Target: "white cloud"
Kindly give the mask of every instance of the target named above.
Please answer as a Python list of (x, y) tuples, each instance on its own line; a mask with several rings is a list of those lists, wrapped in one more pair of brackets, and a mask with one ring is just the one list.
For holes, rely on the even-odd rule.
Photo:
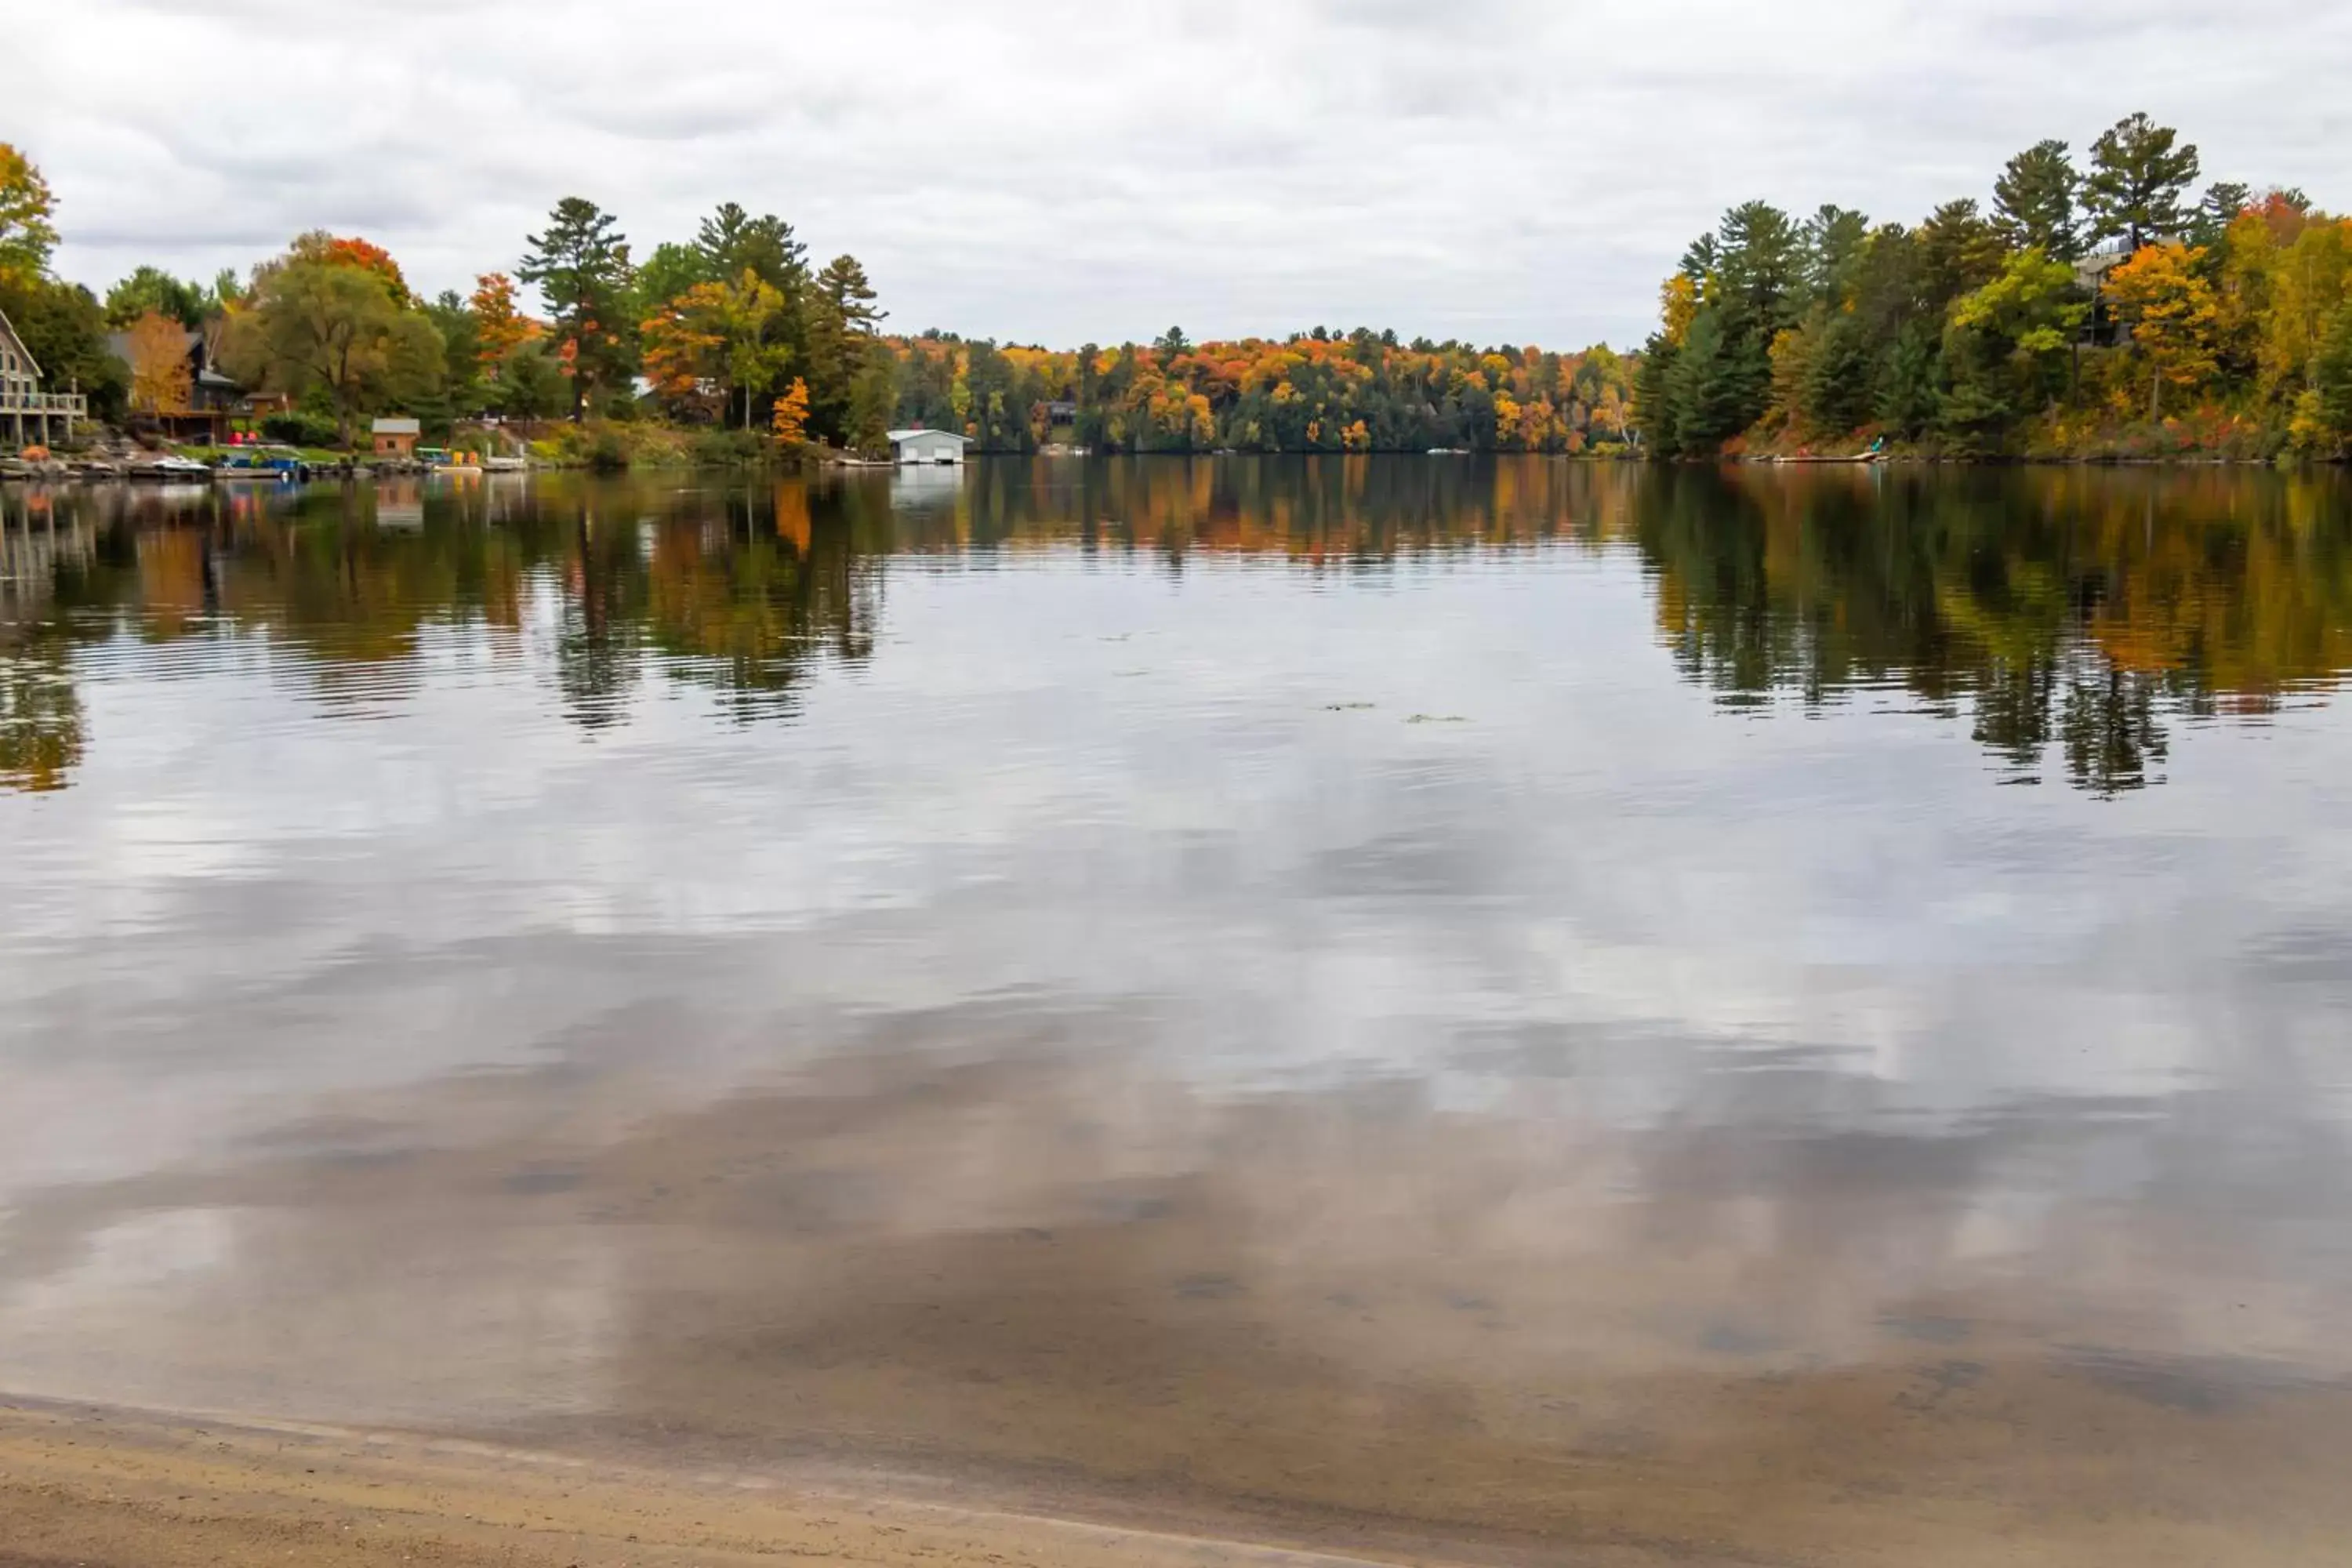
[(64, 269), (97, 286), (149, 259), (190, 274), (247, 264), (310, 226), (366, 232), (431, 289), (511, 263), (553, 199), (582, 193), (617, 211), (640, 247), (689, 233), (697, 216), (726, 198), (791, 217), (821, 256), (851, 249), (868, 263), (898, 324), (1058, 342), (1146, 336), (1176, 320), (1200, 335), (1366, 321), (1415, 332), (1565, 345), (1644, 331), (1657, 277), (1725, 205), (1759, 194), (1798, 209), (1831, 199), (1907, 221), (1948, 196), (1983, 194), (2006, 153), (2048, 134), (2083, 143), (2124, 112), (2145, 107), (2200, 143), (2212, 175), (2305, 184), (2325, 203), (2352, 133), (2352, 115), (2315, 102), (2311, 87), (2352, 69), (2352, 12), (2260, 0), (2222, 13), (2175, 0), (1936, 6), (1858, 1), (1768, 7), (1701, 0), (1611, 8), (1580, 0), (1306, 0), (845, 5), (504, 0), (413, 5), (82, 0), (7, 26), (26, 55), (0, 127), (45, 165), (64, 203)]

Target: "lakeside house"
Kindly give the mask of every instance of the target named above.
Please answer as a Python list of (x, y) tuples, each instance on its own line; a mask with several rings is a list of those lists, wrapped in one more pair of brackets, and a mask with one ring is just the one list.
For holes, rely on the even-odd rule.
[(413, 457), (421, 435), (421, 422), (415, 418), (379, 417), (373, 422), (372, 431), (373, 453), (376, 457), (407, 458)]
[(76, 420), (88, 420), (87, 398), (78, 393), (58, 394), (44, 390), (42, 371), (5, 313), (0, 310), (0, 426), (8, 430), (10, 453), (26, 447), (28, 439), (46, 447), (55, 437), (71, 441)]
[(961, 435), (933, 429), (897, 429), (888, 433), (895, 460), (901, 464), (937, 465), (959, 465), (964, 462), (968, 438)]
[[(184, 407), (139, 411), (134, 421), (153, 426), (173, 438), (199, 440), (220, 446), (225, 440), (231, 421), (285, 412), (291, 400), (281, 395), (257, 395), (218, 368), (216, 336), (205, 331), (182, 330), (188, 378)], [(126, 331), (107, 334), (108, 353), (125, 367), (126, 374), (136, 374), (131, 332)]]
[(2127, 242), (2118, 237), (2074, 261), (2074, 284), (2090, 299), (2092, 309), (2084, 322), (2077, 340), (2080, 344), (2101, 347), (2116, 347), (2130, 341), (2131, 328), (2117, 318), (2106, 291), (2106, 275), (2133, 257)]

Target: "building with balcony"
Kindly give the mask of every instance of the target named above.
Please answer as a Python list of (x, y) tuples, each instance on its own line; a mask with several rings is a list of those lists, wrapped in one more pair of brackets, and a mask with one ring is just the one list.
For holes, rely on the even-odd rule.
[(5, 431), (10, 455), (32, 443), (46, 447), (57, 440), (71, 440), (76, 422), (89, 420), (87, 400), (82, 395), (52, 393), (44, 389), (41, 370), (4, 312), (0, 312), (0, 431)]

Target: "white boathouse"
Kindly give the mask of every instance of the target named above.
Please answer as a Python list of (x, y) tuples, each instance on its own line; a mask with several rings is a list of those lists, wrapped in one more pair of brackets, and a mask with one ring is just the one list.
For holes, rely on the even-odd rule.
[(892, 430), (888, 434), (895, 460), (901, 464), (937, 465), (959, 465), (964, 462), (968, 437), (933, 428)]

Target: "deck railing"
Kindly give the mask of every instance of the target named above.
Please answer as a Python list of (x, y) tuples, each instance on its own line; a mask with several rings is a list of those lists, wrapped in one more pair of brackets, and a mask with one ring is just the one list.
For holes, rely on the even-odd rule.
[(41, 414), (67, 416), (77, 418), (88, 418), (88, 400), (85, 395), (28, 392), (11, 386), (0, 386), (0, 414)]

